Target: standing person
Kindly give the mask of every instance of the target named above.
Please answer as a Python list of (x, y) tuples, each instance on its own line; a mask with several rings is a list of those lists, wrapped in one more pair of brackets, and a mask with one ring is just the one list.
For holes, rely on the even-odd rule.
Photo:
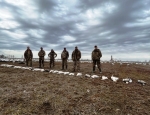
[(74, 51), (72, 53), (73, 67), (73, 69), (74, 73), (77, 68), (77, 71), (80, 71), (80, 63), (81, 53), (77, 46), (76, 46)]
[(32, 49), (31, 51), (29, 46), (28, 46), (26, 51), (24, 53), (24, 57), (26, 61), (26, 65), (27, 67), (29, 62), (30, 63), (30, 67), (32, 67), (32, 60), (33, 56)]
[(57, 55), (53, 49), (51, 49), (51, 51), (48, 55), (50, 58), (50, 69), (52, 66), (52, 64), (54, 68), (55, 64), (55, 59), (57, 56)]
[(39, 68), (41, 68), (41, 64), (42, 64), (44, 68), (44, 57), (46, 53), (45, 52), (41, 46), (41, 50), (38, 52), (39, 60)]
[(95, 69), (96, 63), (99, 70), (100, 74), (101, 72), (100, 59), (102, 57), (102, 53), (101, 53), (100, 49), (97, 48), (97, 46), (94, 46), (95, 49), (92, 51), (92, 55), (91, 58), (92, 56), (93, 66), (93, 72), (95, 72)]
[(62, 70), (64, 70), (64, 66), (65, 66), (67, 70), (67, 61), (69, 57), (69, 53), (66, 49), (65, 47), (61, 54), (62, 64)]

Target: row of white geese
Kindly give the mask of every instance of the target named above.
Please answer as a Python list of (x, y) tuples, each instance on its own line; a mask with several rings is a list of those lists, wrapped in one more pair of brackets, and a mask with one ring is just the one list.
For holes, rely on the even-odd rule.
[[(73, 76), (82, 76), (84, 75), (82, 73), (78, 73), (75, 75), (75, 73), (66, 72), (62, 71), (54, 70), (43, 69), (39, 68), (27, 67), (17, 66), (6, 64), (2, 64), (0, 65), (4, 67), (15, 68), (27, 70), (38, 71), (43, 72), (47, 72), (57, 74), (61, 74)], [(101, 76), (95, 75), (85, 74), (84, 77), (93, 78), (98, 78)], [(127, 84), (130, 83), (132, 83), (132, 79), (130, 78), (126, 78), (121, 80)], [(120, 79), (119, 78), (112, 75), (111, 78), (112, 81), (116, 82)], [(147, 83), (143, 80), (137, 80), (137, 82), (143, 85), (144, 85)], [(101, 78), (101, 80), (106, 80), (109, 78), (106, 76), (102, 75)]]

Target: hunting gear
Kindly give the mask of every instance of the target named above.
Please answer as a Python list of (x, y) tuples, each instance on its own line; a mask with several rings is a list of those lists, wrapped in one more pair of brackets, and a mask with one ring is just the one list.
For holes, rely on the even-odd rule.
[(80, 71), (80, 63), (81, 53), (79, 49), (77, 48), (79, 47), (75, 47), (75, 49), (72, 53), (73, 67), (73, 71), (76, 71), (74, 70)]
[(42, 47), (41, 46), (41, 50), (38, 52), (39, 60), (39, 68), (41, 68), (41, 64), (42, 64), (44, 68), (44, 57), (46, 54)]
[(30, 62), (30, 67), (32, 67), (32, 62), (33, 54), (31, 49), (30, 51), (30, 47), (27, 47), (27, 49), (24, 53), (24, 57), (26, 62), (26, 65), (27, 67)]
[(65, 66), (67, 70), (67, 61), (69, 57), (69, 53), (66, 49), (65, 47), (61, 54), (62, 64), (62, 70), (64, 70), (64, 66)]
[(101, 58), (102, 57), (102, 53), (101, 53), (100, 49), (97, 48), (97, 46), (94, 46), (95, 49), (92, 51), (92, 56), (91, 56), (93, 63), (93, 72), (95, 72), (95, 66), (97, 65), (98, 68), (100, 73), (101, 73), (100, 57)]
[(54, 68), (55, 64), (55, 59), (57, 56), (57, 55), (52, 48), (51, 51), (48, 55), (50, 58), (50, 69), (53, 65)]

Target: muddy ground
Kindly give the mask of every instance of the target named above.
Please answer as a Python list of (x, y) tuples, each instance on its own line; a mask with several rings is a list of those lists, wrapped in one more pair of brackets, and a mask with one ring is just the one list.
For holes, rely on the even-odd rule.
[[(133, 64), (123, 64), (117, 63), (113, 64), (109, 63), (102, 63), (102, 73), (100, 74), (97, 69), (96, 73), (92, 73), (92, 63), (81, 63), (81, 71), (83, 75), (82, 77), (72, 76), (60, 74), (60, 75), (52, 73), (44, 72), (37, 72), (29, 70), (16, 69), (12, 68), (4, 67), (0, 66), (0, 115), (150, 115), (150, 65), (144, 65), (132, 63)], [(97, 78), (88, 78), (83, 76), (87, 73), (92, 75), (95, 74), (100, 76), (104, 75), (108, 77), (108, 80), (101, 80), (101, 77)], [(128, 77), (130, 77), (134, 82), (127, 84), (121, 80)], [(119, 82), (113, 82), (110, 78), (112, 74), (115, 76), (119, 77)], [(23, 64), (8, 62), (0, 62), (0, 64), (10, 64), (22, 66), (26, 66)], [(61, 70), (61, 63), (57, 61), (54, 70)], [(146, 81), (146, 85), (143, 85), (137, 82), (138, 79)], [(67, 71), (71, 72), (72, 68), (72, 64), (70, 61), (69, 66)], [(38, 62), (34, 62), (32, 67), (38, 67)], [(49, 69), (49, 64), (45, 62), (45, 69)]]

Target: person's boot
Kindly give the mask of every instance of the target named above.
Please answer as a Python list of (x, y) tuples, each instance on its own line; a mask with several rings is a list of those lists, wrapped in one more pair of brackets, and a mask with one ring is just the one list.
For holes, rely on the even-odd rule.
[(42, 62), (43, 67), (44, 69), (44, 59)]
[(101, 68), (98, 68), (100, 73), (102, 73)]
[(93, 66), (93, 73), (95, 73), (95, 66)]
[(66, 71), (67, 69), (67, 64), (66, 66)]
[(41, 64), (39, 64), (39, 68), (41, 68)]

